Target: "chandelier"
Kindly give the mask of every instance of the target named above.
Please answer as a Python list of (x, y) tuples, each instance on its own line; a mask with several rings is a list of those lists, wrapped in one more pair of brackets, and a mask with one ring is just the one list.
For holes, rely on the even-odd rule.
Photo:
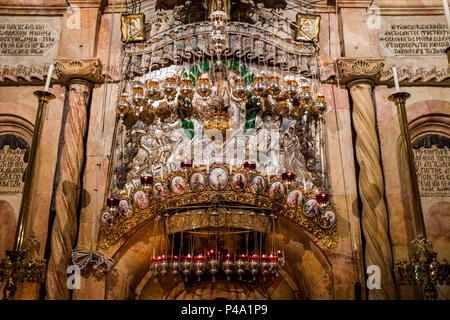
[[(128, 231), (145, 216), (154, 219), (154, 245), (149, 266), (155, 279), (177, 274), (186, 282), (236, 280), (251, 282), (269, 281), (278, 275), (286, 260), (283, 242), (280, 238), (280, 217), (285, 216), (300, 223), (320, 239), (327, 239), (326, 246), (335, 245), (336, 213), (328, 192), (327, 163), (325, 148), (324, 114), (328, 109), (317, 73), (305, 74), (300, 47), (290, 44), (277, 47), (271, 38), (265, 42), (272, 47), (271, 58), (264, 59), (256, 54), (243, 50), (250, 37), (243, 33), (230, 40), (230, 29), (240, 31), (231, 25), (219, 0), (211, 13), (209, 24), (202, 23), (195, 38), (205, 40), (203, 49), (196, 48), (190, 35), (179, 38), (193, 51), (173, 58), (173, 64), (167, 63), (157, 51), (165, 52), (165, 47), (158, 47), (163, 40), (153, 37), (145, 45), (132, 47), (143, 52), (139, 64), (133, 64), (136, 54), (131, 59), (131, 69), (140, 71), (136, 74), (125, 71), (117, 104), (119, 120), (114, 158), (117, 163), (112, 181), (111, 194), (102, 213), (101, 244), (110, 243)], [(250, 157), (251, 138), (262, 136), (264, 132), (276, 132), (266, 140), (256, 140), (257, 157)], [(164, 45), (178, 48), (176, 37), (168, 37), (175, 42)], [(242, 158), (227, 155), (243, 153)], [(204, 156), (211, 145), (213, 152)], [(251, 40), (258, 40), (260, 36), (254, 35)]]

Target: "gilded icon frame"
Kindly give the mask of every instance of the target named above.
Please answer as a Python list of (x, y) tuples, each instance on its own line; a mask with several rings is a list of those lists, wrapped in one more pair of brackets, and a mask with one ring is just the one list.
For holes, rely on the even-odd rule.
[(125, 14), (121, 16), (122, 41), (127, 43), (145, 41), (145, 34), (144, 30), (145, 26), (145, 18), (144, 14)]
[(319, 38), (320, 20), (320, 16), (297, 14), (297, 28), (296, 39), (297, 41), (318, 42)]

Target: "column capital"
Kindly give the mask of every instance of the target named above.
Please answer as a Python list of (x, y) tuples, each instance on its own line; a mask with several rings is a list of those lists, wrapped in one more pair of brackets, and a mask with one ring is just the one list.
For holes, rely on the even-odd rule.
[(337, 60), (339, 75), (341, 82), (348, 85), (350, 83), (356, 80), (367, 80), (371, 81), (375, 83), (379, 82), (383, 68), (385, 64), (385, 60), (381, 58), (361, 58), (342, 58)]
[(102, 75), (102, 66), (101, 61), (97, 58), (93, 58), (91, 59), (84, 59), (80, 60), (68, 59), (57, 59), (55, 63), (55, 71), (58, 76), (58, 80), (63, 84), (67, 84), (73, 79), (79, 79), (86, 80), (93, 83), (102, 83), (104, 79)]

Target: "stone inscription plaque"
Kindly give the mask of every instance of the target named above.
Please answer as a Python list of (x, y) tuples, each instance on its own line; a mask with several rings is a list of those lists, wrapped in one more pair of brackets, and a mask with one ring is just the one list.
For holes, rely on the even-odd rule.
[(407, 19), (391, 18), (384, 18), (382, 26), (379, 33), (380, 46), (380, 50), (383, 55), (392, 56), (441, 55), (445, 55), (445, 50), (448, 46), (450, 42), (450, 33), (444, 19), (436, 18)]
[(450, 197), (450, 155), (449, 148), (445, 147), (440, 149), (434, 145), (430, 148), (421, 147), (420, 149), (414, 149), (415, 161), (420, 192), (422, 197)]
[(12, 149), (9, 145), (4, 145), (0, 150), (0, 193), (18, 193), (22, 192), (23, 184), (23, 177), (27, 164), (24, 159), (27, 150), (17, 147), (16, 149)]
[(0, 20), (0, 64), (5, 65), (5, 64), (14, 66), (20, 64), (28, 65), (35, 64), (41, 64), (53, 61), (56, 56), (59, 44), (61, 21), (61, 17), (35, 17), (28, 19), (21, 17), (5, 17)]

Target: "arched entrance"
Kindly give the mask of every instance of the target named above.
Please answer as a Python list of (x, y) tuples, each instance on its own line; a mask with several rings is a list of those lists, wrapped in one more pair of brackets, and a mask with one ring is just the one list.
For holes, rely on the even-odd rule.
[(149, 269), (153, 246), (160, 244), (161, 236), (153, 237), (154, 221), (150, 221), (137, 231), (119, 248), (114, 257), (118, 261), (114, 272), (110, 272), (107, 277), (106, 299), (116, 300), (125, 299), (158, 299), (162, 300), (195, 299), (254, 299), (258, 300), (269, 299), (275, 300), (282, 299), (333, 299), (333, 277), (331, 265), (323, 252), (324, 248), (314, 241), (311, 235), (303, 230), (287, 219), (283, 218), (280, 221), (280, 232), (275, 236), (284, 242), (287, 262), (276, 279), (265, 279), (259, 278), (256, 287), (237, 281), (231, 281), (201, 282), (191, 286), (186, 286), (181, 276), (169, 274), (162, 279), (155, 280)]

